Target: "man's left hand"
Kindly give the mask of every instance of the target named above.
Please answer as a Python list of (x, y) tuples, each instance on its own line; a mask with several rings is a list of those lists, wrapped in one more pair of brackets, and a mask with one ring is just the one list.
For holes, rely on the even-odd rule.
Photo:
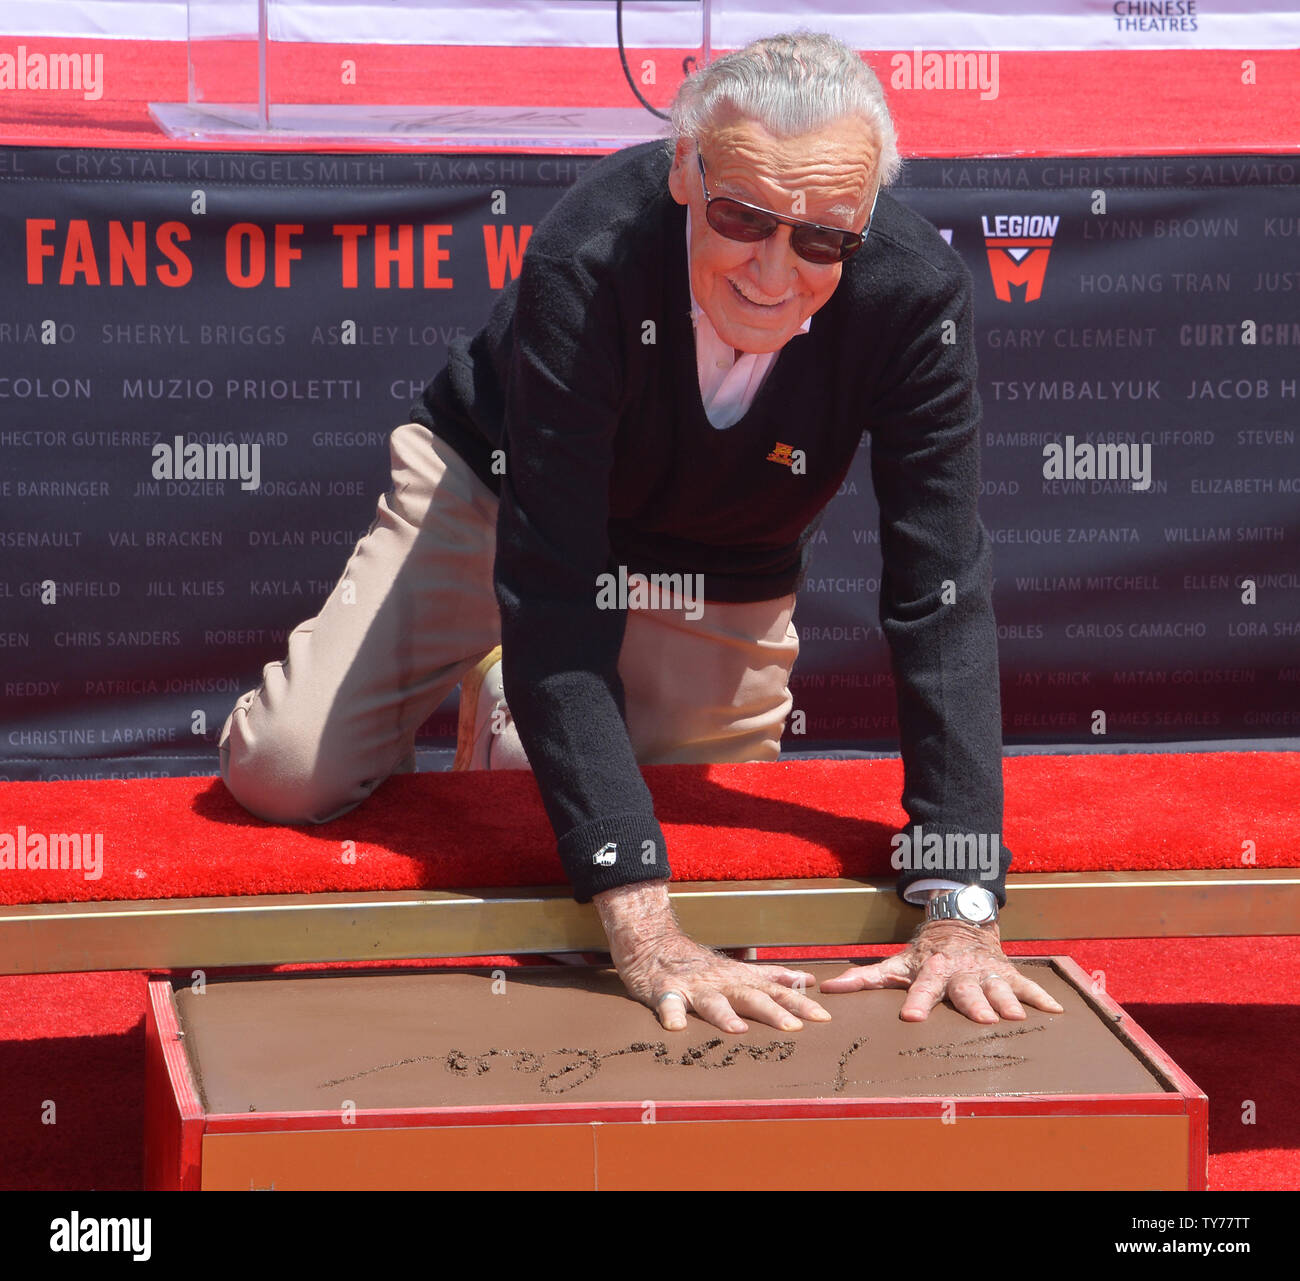
[(957, 1010), (973, 1021), (989, 1024), (1003, 1019), (1020, 1020), (1027, 1018), (1021, 1002), (1051, 1013), (1064, 1013), (1063, 1009), (1043, 988), (1018, 972), (1002, 951), (996, 922), (981, 927), (946, 919), (924, 922), (906, 950), (877, 964), (851, 967), (841, 974), (820, 984), (820, 990), (833, 993), (899, 987), (911, 989), (899, 1013), (904, 1021), (922, 1021), (946, 996)]

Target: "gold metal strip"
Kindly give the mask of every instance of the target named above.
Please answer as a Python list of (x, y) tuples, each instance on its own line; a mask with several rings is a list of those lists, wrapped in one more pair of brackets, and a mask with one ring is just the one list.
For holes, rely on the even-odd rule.
[[(593, 907), (574, 903), (566, 886), (469, 892), (405, 891), (0, 906), (0, 974), (233, 966), (604, 950), (606, 942)], [(1001, 917), (1004, 940), (1300, 934), (1300, 868), (1187, 871), (1011, 874), (1008, 906)], [(896, 897), (893, 880), (862, 881), (823, 879), (673, 883), (671, 897), (683, 928), (693, 937), (717, 947), (884, 944), (907, 941), (922, 917)]]

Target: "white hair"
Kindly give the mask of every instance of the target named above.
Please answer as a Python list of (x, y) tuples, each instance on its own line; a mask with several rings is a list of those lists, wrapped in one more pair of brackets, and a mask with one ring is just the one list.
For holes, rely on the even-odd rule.
[(832, 35), (801, 30), (762, 38), (695, 71), (679, 88), (670, 110), (674, 135), (667, 143), (672, 150), (678, 138), (698, 139), (731, 113), (756, 121), (775, 137), (796, 137), (822, 129), (846, 117), (859, 117), (867, 123), (879, 148), (878, 169), (880, 186), (888, 186), (902, 170), (893, 122), (879, 78), (855, 51)]

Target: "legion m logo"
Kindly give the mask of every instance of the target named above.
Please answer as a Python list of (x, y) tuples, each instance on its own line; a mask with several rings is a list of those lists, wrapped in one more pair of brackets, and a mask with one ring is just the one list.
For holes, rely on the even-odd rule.
[(1059, 215), (997, 215), (982, 215), (982, 225), (992, 282), (997, 300), (1012, 303), (1011, 286), (1024, 286), (1024, 303), (1036, 301), (1041, 297), (1049, 257), (1059, 225)]

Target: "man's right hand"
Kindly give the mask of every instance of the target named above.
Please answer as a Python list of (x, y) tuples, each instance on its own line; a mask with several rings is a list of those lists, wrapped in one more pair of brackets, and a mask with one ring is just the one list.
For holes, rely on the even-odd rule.
[(649, 881), (598, 893), (594, 899), (609, 941), (611, 958), (630, 995), (653, 1009), (666, 1030), (681, 1030), (687, 1026), (687, 1009), (693, 1009), (701, 1018), (723, 1031), (740, 1033), (748, 1030), (744, 1016), (785, 1031), (802, 1028), (801, 1018), (827, 1022), (832, 1016), (819, 1004), (802, 993), (816, 981), (814, 975), (773, 965), (754, 965), (738, 961), (691, 941), (680, 929), (668, 899), (667, 881)]

